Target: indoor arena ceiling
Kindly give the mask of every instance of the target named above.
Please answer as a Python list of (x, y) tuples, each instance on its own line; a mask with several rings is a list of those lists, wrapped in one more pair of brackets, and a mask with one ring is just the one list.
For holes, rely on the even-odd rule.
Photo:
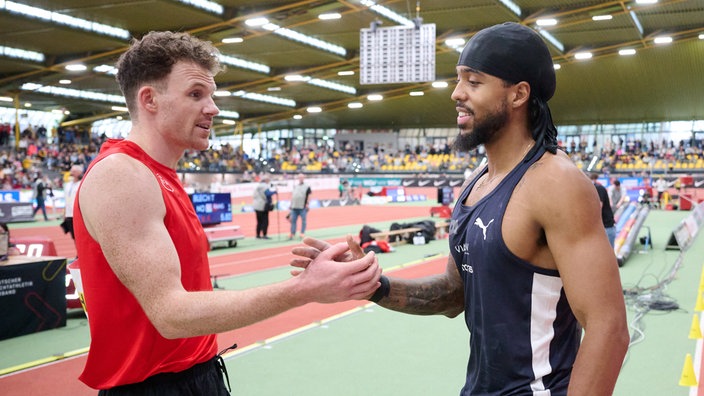
[[(78, 99), (44, 93), (51, 88), (71, 93), (121, 95), (113, 75), (95, 67), (113, 64), (129, 43), (129, 37), (139, 37), (152, 30), (186, 31), (216, 44), (224, 56), (248, 64), (244, 67), (229, 65), (216, 79), (219, 89), (230, 93), (216, 98), (219, 109), (238, 113), (237, 126), (218, 124), (217, 134), (283, 128), (383, 129), (453, 127), (456, 116), (451, 98), (458, 52), (445, 43), (449, 39), (467, 39), (480, 29), (504, 21), (515, 21), (550, 34), (557, 43), (546, 40), (557, 65), (557, 93), (549, 103), (557, 125), (647, 122), (704, 119), (704, 0), (660, 0), (651, 5), (633, 1), (477, 0), (298, 0), (272, 0), (266, 1), (220, 0), (208, 2), (214, 9), (201, 8), (196, 0), (0, 0), (0, 79), (0, 96), (15, 98), (15, 103), (22, 109), (30, 102), (32, 110), (67, 110), (75, 124), (127, 114), (111, 108), (119, 104), (96, 98)], [(433, 88), (429, 82), (360, 85), (360, 29), (385, 28), (400, 25), (385, 12), (389, 10), (409, 20), (420, 17), (423, 24), (435, 24), (435, 80), (449, 82), (447, 88)], [(292, 40), (295, 34), (303, 34), (342, 49), (344, 54), (334, 53)], [(278, 31), (247, 25), (245, 21), (260, 16), (279, 27)], [(342, 85), (348, 92), (313, 85), (312, 81)], [(67, 71), (66, 65), (85, 63), (86, 71)], [(274, 98), (289, 100), (288, 104), (273, 104), (255, 99)], [(340, 19), (321, 20), (319, 14), (340, 13)], [(303, 75), (308, 81), (286, 81), (285, 75)], [(574, 54), (591, 51), (592, 59), (576, 60)], [(108, 27), (108, 34), (88, 31), (91, 26)], [(555, 25), (538, 27), (538, 20), (556, 19)], [(367, 96), (380, 93), (384, 100), (372, 102)], [(222, 39), (243, 38), (242, 43), (223, 43)], [(655, 38), (670, 37), (671, 43), (657, 44)], [(621, 49), (636, 50), (631, 56), (618, 55)], [(347, 107), (350, 102), (362, 103), (360, 110)], [(66, 22), (82, 22), (83, 27), (69, 27)], [(36, 60), (21, 60), (18, 54), (32, 56)], [(255, 71), (245, 68), (254, 65), (268, 70)], [(306, 112), (312, 106), (321, 108), (319, 113)], [(410, 91), (422, 91), (424, 96), (410, 96)], [(14, 106), (12, 102), (0, 102), (1, 106)], [(346, 70), (354, 75), (337, 75)]]

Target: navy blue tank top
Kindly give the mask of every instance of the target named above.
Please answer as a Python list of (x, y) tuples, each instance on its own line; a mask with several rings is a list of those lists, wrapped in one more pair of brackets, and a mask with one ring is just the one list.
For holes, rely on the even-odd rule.
[(580, 343), (581, 329), (567, 302), (558, 272), (538, 267), (514, 255), (505, 244), (501, 230), (505, 210), (516, 186), (530, 166), (546, 152), (542, 147), (516, 166), (498, 185), (495, 189), (471, 206), (463, 205), (477, 181), (488, 169), (483, 170), (461, 193), (452, 215), (449, 240), (451, 253), (464, 283), (465, 309), (465, 321), (470, 333), (470, 351), (466, 382), (460, 395), (520, 395), (543, 396), (566, 395), (571, 371)]

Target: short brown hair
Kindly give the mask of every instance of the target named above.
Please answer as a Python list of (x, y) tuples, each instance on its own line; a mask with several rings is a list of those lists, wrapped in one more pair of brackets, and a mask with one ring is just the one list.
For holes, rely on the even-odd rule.
[(201, 66), (215, 75), (223, 70), (219, 60), (219, 51), (209, 42), (194, 37), (187, 33), (165, 31), (159, 32), (151, 31), (140, 39), (133, 39), (129, 49), (121, 55), (117, 62), (116, 67), (118, 69), (116, 79), (125, 98), (127, 106), (134, 117), (134, 104), (137, 92), (143, 84), (160, 82), (171, 73), (173, 65), (180, 61), (189, 61)]

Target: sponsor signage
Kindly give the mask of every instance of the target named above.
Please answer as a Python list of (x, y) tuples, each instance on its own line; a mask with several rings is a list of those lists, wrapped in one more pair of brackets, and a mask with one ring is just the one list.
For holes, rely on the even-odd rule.
[(358, 187), (363, 187), (367, 188), (374, 187), (397, 186), (402, 186), (402, 178), (380, 178), (382, 177), (374, 178), (368, 178), (356, 177), (354, 178), (347, 179), (351, 186)]
[(0, 202), (0, 222), (8, 223), (19, 222), (34, 221), (33, 210), (33, 204), (26, 202)]
[(465, 180), (462, 178), (393, 178), (371, 177), (355, 177), (347, 179), (352, 186), (357, 187), (364, 187), (368, 188), (375, 187), (397, 186), (402, 187), (429, 187), (434, 188), (447, 186), (454, 187), (460, 187)]
[(465, 179), (459, 178), (438, 178), (434, 179), (414, 178), (402, 179), (402, 187), (432, 187), (436, 188), (441, 187), (457, 187), (461, 186)]
[(66, 322), (66, 286), (65, 282), (66, 274), (66, 259), (60, 258), (44, 258), (13, 256), (7, 262), (0, 265), (0, 320), (0, 340), (65, 326)]

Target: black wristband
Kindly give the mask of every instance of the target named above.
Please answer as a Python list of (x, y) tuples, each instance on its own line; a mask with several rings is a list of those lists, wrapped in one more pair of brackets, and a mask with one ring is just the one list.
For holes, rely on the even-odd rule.
[(377, 303), (383, 298), (389, 295), (390, 291), (390, 284), (389, 280), (386, 276), (382, 275), (379, 280), (381, 284), (375, 292), (368, 300)]

